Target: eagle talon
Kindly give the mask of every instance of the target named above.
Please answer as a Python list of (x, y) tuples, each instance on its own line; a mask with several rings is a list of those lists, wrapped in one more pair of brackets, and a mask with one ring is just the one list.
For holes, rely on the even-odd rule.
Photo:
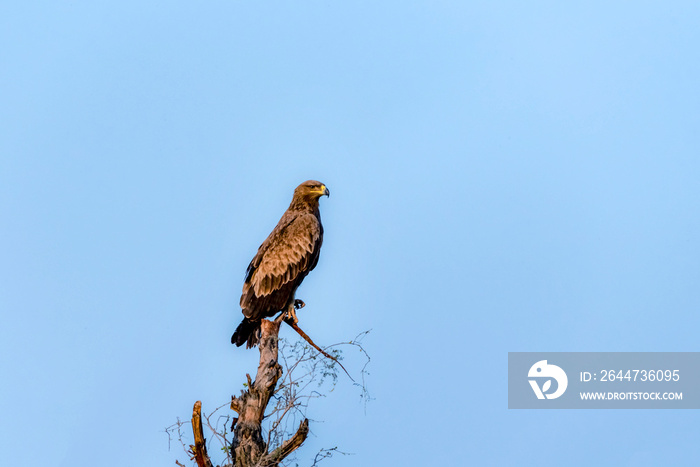
[(287, 320), (290, 320), (294, 323), (292, 324), (296, 324), (298, 323), (298, 319), (296, 314), (293, 307), (292, 309), (291, 307), (289, 314), (288, 312)]
[(288, 306), (286, 310), (285, 310), (279, 315), (275, 321), (283, 321), (288, 324), (296, 324), (300, 321), (298, 319), (293, 304)]
[(305, 307), (305, 303), (301, 300), (299, 299), (295, 299), (294, 303), (294, 307), (297, 311), (298, 310), (302, 308)]

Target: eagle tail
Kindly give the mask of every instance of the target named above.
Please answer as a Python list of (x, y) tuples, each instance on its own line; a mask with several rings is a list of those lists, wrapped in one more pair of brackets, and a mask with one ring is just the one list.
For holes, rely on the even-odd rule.
[(231, 343), (239, 347), (244, 343), (247, 342), (246, 348), (251, 348), (257, 344), (259, 340), (261, 330), (260, 328), (260, 320), (255, 321), (244, 318), (242, 322), (238, 326), (231, 338)]

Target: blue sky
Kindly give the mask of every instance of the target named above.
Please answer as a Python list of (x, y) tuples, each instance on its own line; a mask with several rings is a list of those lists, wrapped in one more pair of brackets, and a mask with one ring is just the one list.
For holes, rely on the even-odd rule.
[(164, 427), (189, 416), (194, 400), (202, 400), (205, 412), (229, 400), (256, 365), (256, 352), (231, 347), (228, 339), (240, 318), (238, 303), (245, 267), (288, 204), (295, 185), (311, 177), (326, 182), (333, 196), (320, 202), (326, 234), (320, 262), (298, 293), (308, 306), (300, 313), (302, 327), (320, 343), (340, 342), (372, 328), (364, 344), (372, 357), (368, 385), (374, 400), (365, 408), (347, 380), (310, 409), (312, 435), (298, 454), (302, 466), (321, 448), (336, 446), (353, 456), (337, 456), (326, 465), (697, 465), (699, 430), (695, 411), (508, 411), (506, 354), (510, 351), (697, 351), (699, 244), (700, 6), (695, 2), (240, 2), (223, 2), (6, 2), (0, 9), (0, 380), (1, 437), (9, 447), (2, 456), (7, 465), (171, 465), (186, 458), (176, 444), (169, 449)]

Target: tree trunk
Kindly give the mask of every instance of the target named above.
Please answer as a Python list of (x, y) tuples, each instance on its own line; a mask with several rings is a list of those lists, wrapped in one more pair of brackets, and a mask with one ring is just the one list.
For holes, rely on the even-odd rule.
[(259, 343), (260, 361), (255, 381), (251, 382), (250, 375), (246, 375), (248, 382), (248, 389), (238, 397), (232, 397), (231, 408), (239, 414), (234, 430), (232, 449), (235, 467), (261, 467), (276, 466), (303, 443), (308, 434), (308, 420), (302, 421), (295, 435), (271, 453), (263, 438), (261, 424), (269, 401), (275, 390), (278, 380), (282, 374), (282, 369), (278, 362), (278, 335), (281, 322), (280, 318), (274, 321), (261, 320), (261, 337)]

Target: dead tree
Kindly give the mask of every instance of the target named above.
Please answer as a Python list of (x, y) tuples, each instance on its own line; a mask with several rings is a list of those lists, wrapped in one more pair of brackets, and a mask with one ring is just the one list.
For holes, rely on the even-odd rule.
[[(247, 383), (239, 396), (232, 397), (230, 407), (237, 415), (231, 427), (233, 439), (229, 437), (228, 425), (231, 420), (231, 416), (217, 415), (224, 421), (222, 429), (220, 422), (211, 422), (210, 417), (229, 404), (222, 405), (206, 416), (202, 414), (200, 401), (195, 402), (191, 421), (194, 441), (187, 449), (181, 429), (185, 423), (179, 422), (165, 429), (169, 436), (172, 430), (198, 467), (214, 467), (207, 450), (207, 442), (204, 435), (203, 422), (208, 427), (212, 435), (220, 441), (228, 458), (221, 467), (270, 467), (277, 466), (303, 444), (309, 434), (309, 422), (305, 415), (306, 402), (310, 399), (323, 396), (316, 391), (304, 392), (314, 385), (319, 386), (329, 376), (335, 385), (338, 373), (338, 366), (347, 372), (340, 362), (341, 352), (336, 346), (356, 346), (364, 355), (366, 362), (361, 371), (362, 384), (357, 383), (348, 375), (355, 385), (361, 388), (363, 400), (368, 401), (369, 397), (364, 381), (369, 358), (360, 341), (369, 331), (360, 334), (354, 340), (326, 347), (329, 352), (320, 348), (290, 319), (285, 320), (307, 343), (299, 342), (292, 345), (282, 339), (283, 349), (280, 353), (279, 329), (285, 317), (283, 313), (276, 320), (262, 320), (260, 340), (258, 346), (260, 357), (257, 373), (254, 380), (246, 373)], [(313, 464), (336, 453), (346, 454), (336, 448), (322, 449), (316, 457)]]
[[(281, 323), (281, 318), (273, 321), (261, 320), (261, 337), (259, 343), (260, 360), (255, 381), (247, 374), (247, 389), (237, 397), (232, 397), (231, 408), (239, 415), (234, 421), (232, 451), (232, 456), (235, 467), (271, 467), (279, 465), (282, 460), (303, 444), (309, 432), (308, 419), (304, 419), (300, 424), (295, 434), (270, 453), (262, 433), (262, 423), (266, 409), (282, 373), (282, 368), (278, 361), (278, 336)], [(206, 448), (206, 442), (203, 436), (200, 411), (201, 401), (195, 404), (192, 421), (195, 443), (191, 450), (199, 467), (212, 467)]]

